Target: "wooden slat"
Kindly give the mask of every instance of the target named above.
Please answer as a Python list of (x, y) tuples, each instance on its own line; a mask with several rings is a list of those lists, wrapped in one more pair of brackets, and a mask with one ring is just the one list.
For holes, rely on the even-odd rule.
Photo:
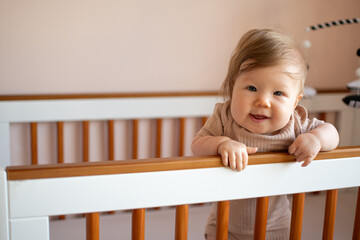
[(228, 233), (229, 213), (229, 201), (221, 201), (217, 203), (217, 214), (216, 233), (216, 240), (227, 240), (228, 238)]
[(188, 230), (188, 205), (180, 205), (176, 207), (176, 220), (175, 225), (176, 223), (175, 230), (175, 240), (187, 240)]
[(145, 238), (145, 209), (134, 209), (132, 212), (132, 240), (144, 240)]
[(291, 222), (290, 235), (290, 240), (301, 240), (301, 236), (303, 220), (304, 203), (305, 197), (305, 193), (299, 193), (293, 195), (292, 212)]
[[(202, 117), (201, 119), (202, 125), (200, 126), (204, 126), (206, 122), (208, 119), (208, 117)], [(202, 205), (205, 203), (198, 203), (200, 204), (196, 204), (198, 205)]]
[(266, 232), (267, 219), (268, 209), (269, 197), (259, 197), (261, 198), (257, 198), (256, 205), (255, 227), (254, 232), (254, 240), (265, 240)]
[[(159, 118), (160, 119), (156, 119), (156, 130), (157, 128), (156, 135), (156, 148), (155, 157), (157, 158), (161, 158), (162, 146), (162, 129), (163, 129), (162, 125), (163, 119)], [(155, 207), (154, 210), (158, 210), (161, 208), (159, 207)]]
[(132, 157), (133, 159), (137, 159), (138, 157), (138, 124), (139, 120), (136, 119), (132, 121), (133, 125), (133, 136), (132, 153)]
[(108, 120), (108, 152), (109, 160), (114, 160), (114, 120)]
[(64, 163), (64, 146), (63, 127), (63, 122), (57, 122), (57, 151), (58, 163)]
[(179, 156), (184, 156), (185, 146), (185, 118), (180, 118), (180, 128), (179, 132), (180, 130), (179, 137)]
[(325, 240), (332, 240), (334, 231), (335, 221), (336, 210), (337, 198), (338, 190), (336, 189), (334, 190), (328, 190), (327, 192), (326, 199), (325, 214), (324, 218), (323, 235), (322, 239)]
[[(219, 156), (191, 156), (187, 157), (152, 159), (143, 159), (135, 161), (131, 160), (78, 163), (50, 164), (22, 166), (10, 166), (6, 167), (8, 180), (16, 180), (65, 177), (88, 176), (113, 174), (130, 173), (154, 171), (164, 171), (177, 170), (222, 167), (222, 162)], [(284, 152), (285, 153), (258, 153), (249, 156), (249, 165), (295, 162), (295, 157)], [(360, 157), (360, 146), (354, 146), (352, 147), (340, 147), (334, 150), (327, 152), (320, 152), (317, 156), (314, 161), (328, 159), (355, 157)]]
[[(0, 95), (0, 101), (19, 100), (42, 100), (65, 99), (87, 99), (110, 98), (125, 98), (148, 97), (175, 97), (198, 96), (217, 96), (220, 94), (215, 91), (190, 91), (188, 92), (153, 92), (147, 93), (143, 92), (143, 93), (139, 92), (129, 93), (108, 93), (90, 94), (84, 93), (86, 94), (54, 94), (48, 95), (50, 94), (28, 95)], [(325, 93), (349, 93), (350, 91), (345, 88), (340, 88), (336, 89), (317, 89), (318, 94)]]
[(358, 189), (357, 201), (355, 217), (354, 223), (353, 236), (352, 240), (360, 240), (360, 186)]
[(160, 119), (157, 119), (156, 122), (157, 127), (156, 140), (156, 158), (160, 158), (161, 157), (162, 145), (162, 121), (164, 120)]
[(83, 162), (89, 162), (89, 122), (87, 121), (83, 121)]
[(327, 113), (325, 112), (320, 112), (319, 115), (319, 119), (325, 121), (326, 121), (327, 115)]
[[(145, 236), (145, 209), (134, 209), (132, 212), (132, 240), (144, 240)], [(139, 133), (138, 128), (139, 120), (137, 119), (133, 119), (135, 120), (132, 120), (133, 127), (132, 136), (133, 134), (132, 151), (132, 158), (137, 160), (138, 156), (138, 135)]]
[[(114, 160), (114, 120), (108, 120), (108, 153), (108, 160)], [(108, 213), (110, 214), (114, 214), (116, 212), (114, 211), (109, 211)]]
[(99, 218), (99, 214), (98, 212), (96, 213), (90, 213), (86, 214), (86, 240), (99, 240), (99, 224), (100, 220)]
[[(63, 122), (57, 122), (57, 153), (58, 163), (60, 164), (64, 163), (64, 149), (63, 145), (64, 141), (63, 132)], [(59, 218), (60, 220), (64, 220), (66, 218), (65, 215), (60, 215)]]
[(38, 157), (37, 140), (37, 124), (36, 122), (32, 122), (33, 123), (30, 123), (31, 141), (31, 164), (33, 165), (37, 165), (38, 163)]
[[(180, 205), (176, 207), (176, 228), (175, 239), (179, 240), (183, 240), (187, 239), (187, 235), (188, 215), (188, 205)], [(185, 140), (185, 118), (180, 118), (179, 139), (179, 157), (184, 156)]]
[(208, 119), (207, 117), (202, 117), (201, 121), (202, 119), (202, 125), (203, 127)]

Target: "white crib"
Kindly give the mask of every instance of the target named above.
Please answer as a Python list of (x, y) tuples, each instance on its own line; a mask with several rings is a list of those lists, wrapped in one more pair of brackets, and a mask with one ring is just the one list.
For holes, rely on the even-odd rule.
[[(49, 216), (79, 213), (88, 213), (88, 239), (98, 239), (98, 212), (128, 209), (140, 209), (152, 207), (178, 205), (175, 239), (186, 239), (187, 215), (187, 204), (219, 201), (219, 207), (218, 232), (217, 239), (226, 239), (227, 227), (227, 200), (254, 197), (259, 197), (259, 216), (257, 222), (256, 239), (264, 239), (264, 226), (266, 226), (266, 196), (282, 194), (295, 194), (293, 212), (292, 239), (300, 239), (302, 218), (301, 210), (304, 200), (304, 192), (327, 190), (360, 186), (360, 178), (358, 172), (360, 165), (360, 147), (348, 147), (320, 154), (310, 167), (302, 168), (286, 153), (257, 154), (250, 158), (250, 165), (245, 172), (238, 174), (222, 167), (219, 157), (201, 157), (153, 158), (145, 160), (111, 161), (100, 159), (96, 162), (87, 162), (89, 149), (88, 141), (83, 140), (83, 153), (84, 163), (75, 163), (22, 166), (11, 166), (11, 124), (19, 122), (31, 122), (32, 136), (32, 162), (36, 164), (37, 152), (36, 123), (47, 122), (58, 122), (58, 134), (64, 121), (81, 121), (84, 127), (83, 134), (85, 140), (89, 134), (86, 127), (91, 121), (108, 121), (108, 136), (109, 160), (113, 159), (114, 144), (111, 140), (112, 120), (125, 119), (133, 121), (134, 134), (132, 138), (133, 158), (137, 158), (138, 128), (138, 119), (157, 119), (157, 129), (161, 132), (161, 119), (179, 119), (180, 132), (179, 155), (183, 156), (186, 143), (185, 138), (186, 133), (185, 124), (187, 118), (203, 118), (210, 115), (216, 102), (222, 100), (214, 94), (187, 93), (181, 96), (168, 94), (155, 95), (151, 94), (127, 95), (68, 96), (44, 97), (39, 96), (27, 97), (31, 100), (20, 100), (13, 97), (3, 97), (0, 102), (0, 138), (1, 166), (7, 170), (1, 169), (0, 219), (0, 239), (49, 239)], [(342, 147), (359, 144), (359, 128), (356, 124), (360, 118), (358, 111), (343, 104), (340, 99), (347, 93), (328, 93), (318, 95), (310, 99), (306, 99), (302, 102), (312, 112), (336, 112), (335, 122), (340, 134)], [(336, 201), (336, 190), (330, 190), (328, 194), (328, 210), (324, 226), (324, 239), (331, 239)], [(133, 239), (144, 239), (143, 210), (134, 210), (133, 219)], [(354, 239), (360, 239), (359, 228), (359, 199), (354, 229)], [(229, 181), (239, 182), (240, 191), (236, 191), (224, 184)], [(59, 162), (62, 157), (63, 153), (59, 150), (58, 156)], [(159, 144), (155, 155), (159, 157)], [(304, 179), (301, 185), (297, 179)], [(339, 173), (345, 173), (339, 178)]]

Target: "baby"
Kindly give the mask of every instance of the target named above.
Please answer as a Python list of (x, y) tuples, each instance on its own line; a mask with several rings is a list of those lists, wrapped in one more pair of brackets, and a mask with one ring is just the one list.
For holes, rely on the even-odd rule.
[[(244, 170), (248, 163), (248, 155), (259, 152), (286, 150), (291, 154), (295, 155), (298, 162), (302, 162), (303, 167), (309, 165), (319, 151), (326, 151), (334, 149), (338, 144), (339, 138), (338, 133), (334, 126), (317, 119), (309, 119), (305, 108), (297, 104), (303, 96), (303, 88), (307, 73), (307, 66), (294, 41), (286, 35), (277, 31), (268, 29), (255, 29), (248, 32), (241, 38), (231, 58), (227, 75), (222, 86), (222, 91), (226, 102), (216, 104), (214, 111), (204, 126), (197, 134), (192, 143), (192, 150), (195, 155), (211, 155), (220, 154), (224, 165), (238, 171)], [(256, 198), (230, 201), (230, 210), (228, 239), (253, 239), (255, 216)], [(267, 225), (266, 239), (289, 239), (290, 218), (291, 214), (288, 200), (286, 196), (275, 196), (270, 198)], [(215, 239), (216, 229), (216, 205), (214, 205), (207, 222), (205, 233), (208, 240)]]

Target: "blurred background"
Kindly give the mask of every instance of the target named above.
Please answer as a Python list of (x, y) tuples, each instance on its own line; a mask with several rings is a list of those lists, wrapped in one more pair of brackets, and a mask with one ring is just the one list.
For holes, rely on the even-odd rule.
[(331, 0), (298, 0), (256, 0), (252, 1), (230, 0), (225, 1), (215, 0), (101, 0), (36, 0), (32, 1), (22, 0), (12, 1), (0, 0), (0, 95), (23, 94), (145, 92), (200, 91), (217, 91), (225, 77), (231, 53), (242, 34), (253, 28), (275, 28), (284, 30), (294, 37), (300, 45), (305, 39), (311, 41), (311, 47), (304, 52), (311, 67), (307, 85), (319, 89), (345, 89), (348, 82), (355, 80), (355, 70), (359, 65), (359, 59), (356, 55), (356, 51), (360, 46), (360, 24), (353, 24), (316, 31), (306, 32), (305, 27), (334, 20), (360, 17), (360, 1), (356, 0), (337, 1)]

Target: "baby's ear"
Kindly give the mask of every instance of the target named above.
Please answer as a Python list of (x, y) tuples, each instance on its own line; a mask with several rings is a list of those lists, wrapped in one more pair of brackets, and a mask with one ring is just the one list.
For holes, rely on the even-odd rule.
[(295, 102), (294, 108), (296, 108), (296, 106), (297, 106), (299, 101), (302, 99), (303, 95), (303, 93), (300, 93), (297, 98)]

